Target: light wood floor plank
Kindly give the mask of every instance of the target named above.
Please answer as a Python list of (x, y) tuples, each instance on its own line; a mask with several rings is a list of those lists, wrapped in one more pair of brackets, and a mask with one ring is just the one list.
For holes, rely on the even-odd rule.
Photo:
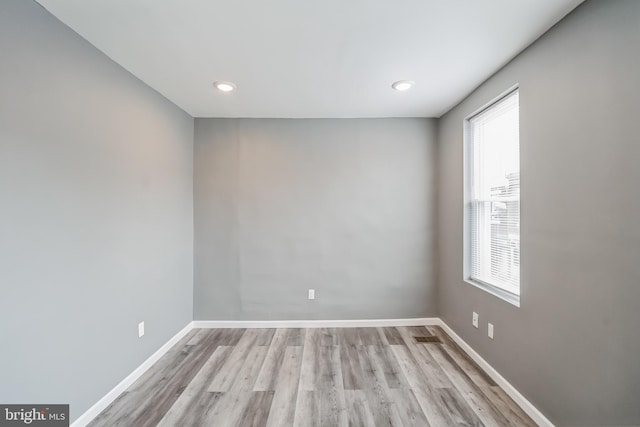
[(358, 328), (358, 332), (362, 345), (383, 345), (385, 344), (378, 332), (376, 328)]
[(317, 378), (316, 390), (319, 390), (320, 406), (320, 414), (325, 426), (329, 425), (341, 427), (346, 427), (348, 422), (343, 378), (342, 373), (340, 355), (340, 347), (336, 345), (320, 347), (320, 372)]
[(235, 380), (252, 348), (255, 344), (258, 334), (255, 329), (247, 329), (234, 347), (233, 351), (227, 359), (223, 368), (214, 378), (208, 389), (209, 392), (227, 392)]
[(222, 329), (212, 330), (218, 333), (215, 339), (218, 341), (218, 345), (233, 346), (237, 345), (240, 340), (246, 331), (246, 329), (237, 328), (239, 329), (231, 328), (225, 328), (227, 329)]
[(248, 407), (252, 397), (255, 392), (239, 391), (232, 393), (211, 393), (214, 394), (221, 394), (220, 399), (213, 405), (213, 409), (207, 412), (207, 415), (201, 420), (201, 424), (196, 424), (201, 426), (209, 425), (219, 427), (232, 427), (239, 426), (239, 422)]
[(412, 390), (408, 389), (395, 389), (390, 390), (390, 394), (396, 407), (402, 423), (403, 427), (429, 427), (429, 424), (425, 415)]
[(494, 394), (489, 399), (506, 419), (509, 420), (510, 425), (517, 427), (521, 426), (528, 427), (536, 427), (536, 425), (516, 403), (498, 386), (491, 386), (485, 393), (485, 395)]
[(448, 354), (439, 344), (434, 346), (429, 346), (428, 350), (442, 367), (462, 396), (473, 409), (486, 426), (492, 426), (497, 427), (510, 425), (509, 421), (504, 416), (490, 401), (486, 399), (482, 391), (469, 377), (465, 372)]
[(441, 339), (444, 345), (443, 347), (447, 352), (465, 371), (478, 385), (487, 386), (495, 386), (496, 384), (476, 363), (471, 357), (464, 352), (440, 327), (430, 327), (430, 330)]
[(404, 340), (402, 336), (397, 329), (398, 328), (392, 327), (385, 327), (380, 329), (384, 330), (383, 331), (389, 345), (405, 345)]
[(300, 376), (300, 390), (308, 391), (312, 391), (316, 390), (317, 376), (319, 375), (320, 365), (320, 345), (321, 333), (319, 329), (308, 329), (304, 337), (304, 342), (302, 356), (302, 364)]
[(406, 346), (392, 346), (392, 350), (396, 356), (403, 371), (413, 391), (420, 406), (425, 414), (429, 423), (434, 426), (443, 426), (454, 425), (451, 415), (442, 406), (439, 401), (439, 397), (434, 391), (431, 386), (428, 378), (426, 378), (418, 363)]
[(318, 392), (305, 390), (299, 390), (297, 397), (294, 418), (294, 427), (323, 427), (321, 423), (320, 406), (320, 397)]
[(305, 335), (306, 330), (304, 329), (297, 328), (293, 329), (289, 329), (288, 332), (288, 340), (287, 345), (290, 346), (303, 346)]
[[(307, 427), (388, 426), (392, 427), (505, 426), (536, 426), (533, 422), (493, 380), (438, 327), (383, 328), (244, 329), (201, 329), (191, 331), (135, 383), (120, 396), (91, 423), (91, 427), (200, 427), (266, 427)], [(415, 343), (414, 336), (438, 336), (443, 343)]]
[(186, 345), (196, 345), (200, 343), (211, 331), (207, 329), (192, 329), (189, 333), (189, 338), (190, 338), (186, 343)]
[(261, 391), (253, 393), (247, 405), (247, 410), (243, 413), (238, 422), (237, 425), (243, 427), (265, 427), (266, 425), (272, 402), (275, 393), (272, 391)]
[(383, 375), (386, 386), (391, 389), (400, 388), (409, 388), (409, 384), (406, 379), (391, 348), (388, 346), (382, 345), (384, 346), (368, 346), (367, 350), (371, 358)]
[(254, 390), (259, 391), (264, 391), (275, 390), (277, 378), (283, 361), (287, 344), (289, 337), (289, 329), (278, 329), (274, 334), (255, 386)]
[[(259, 374), (266, 356), (268, 348), (265, 346), (254, 346), (249, 351), (246, 358), (233, 383), (229, 388), (229, 392), (232, 393), (239, 391), (253, 391)], [(233, 352), (231, 356), (233, 358)]]
[(255, 345), (260, 346), (270, 346), (272, 340), (276, 331), (276, 329), (268, 328), (264, 328), (266, 329), (262, 329), (258, 330), (258, 332)]
[[(457, 364), (467, 377), (475, 384), (482, 394), (482, 399), (491, 404), (500, 416), (500, 425), (529, 426), (536, 425), (514, 401), (504, 393), (498, 395), (494, 390), (499, 389), (495, 382), (439, 327), (432, 327), (430, 328), (445, 344), (441, 348), (445, 357), (449, 358), (452, 364)], [(505, 418), (507, 421), (506, 425), (504, 422)]]
[(338, 330), (339, 340), (339, 344), (343, 346), (346, 345), (359, 346), (363, 344), (361, 338), (361, 336), (359, 332), (359, 328), (339, 328)]
[(452, 388), (443, 388), (436, 390), (441, 402), (446, 408), (448, 413), (450, 414), (456, 425), (460, 425), (476, 427), (484, 427), (484, 425), (476, 414), (462, 397), (458, 391)]
[(421, 369), (430, 380), (430, 384), (435, 388), (451, 388), (452, 384), (450, 380), (445, 374), (442, 368), (433, 358), (429, 353), (427, 349), (428, 345), (417, 343), (412, 338), (416, 336), (431, 336), (430, 332), (425, 327), (401, 327), (397, 330), (403, 338), (408, 349), (417, 361)]
[(213, 418), (213, 411), (219, 403), (221, 399), (225, 398), (225, 393), (211, 393), (204, 390), (200, 393), (187, 401), (189, 402), (184, 406), (181, 405), (177, 406), (174, 404), (167, 414), (158, 422), (158, 427), (172, 427), (182, 425), (186, 426), (189, 425), (193, 426), (202, 425), (204, 420)]
[(377, 427), (375, 420), (369, 405), (367, 397), (365, 392), (361, 390), (349, 390), (345, 391), (348, 410), (348, 423), (349, 427)]
[(186, 388), (159, 423), (158, 427), (170, 427), (190, 420), (192, 424), (198, 420), (203, 419), (207, 410), (220, 398), (222, 394), (216, 394), (206, 393), (206, 389), (215, 375), (219, 372), (227, 358), (231, 354), (233, 347), (229, 346), (219, 346), (216, 349), (195, 377)]
[[(163, 358), (159, 361), (128, 390), (128, 398), (118, 402), (123, 408), (111, 406), (112, 416), (97, 417), (90, 425), (94, 426), (133, 425), (143, 427), (156, 426), (205, 363), (215, 347), (215, 341), (208, 340), (199, 345), (188, 346), (184, 345), (180, 351), (171, 351), (171, 355), (168, 359)], [(209, 335), (216, 336), (215, 331), (211, 331)], [(170, 363), (172, 358), (175, 363)], [(183, 345), (187, 343), (183, 340)]]
[(320, 328), (320, 346), (332, 346), (339, 345), (339, 336), (336, 328)]
[(300, 380), (300, 374), (302, 363), (302, 348), (297, 346), (287, 347), (283, 363), (278, 379), (275, 392), (266, 425), (270, 427), (289, 426), (293, 424), (299, 384)]
[(363, 375), (363, 389), (376, 426), (384, 427), (387, 426), (391, 427), (394, 426), (402, 427), (402, 425), (397, 409), (393, 404), (389, 389), (386, 384), (384, 373), (376, 363), (371, 359), (368, 349), (369, 346), (360, 346), (358, 354)]
[(359, 357), (359, 352), (362, 351), (362, 345), (358, 346), (353, 344), (345, 343), (341, 341), (340, 350), (341, 366), (344, 388), (346, 390), (359, 390), (363, 389), (363, 375)]

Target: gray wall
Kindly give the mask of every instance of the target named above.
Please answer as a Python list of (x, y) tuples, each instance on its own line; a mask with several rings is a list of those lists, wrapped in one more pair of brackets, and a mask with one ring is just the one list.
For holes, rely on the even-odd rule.
[[(419, 317), (436, 315), (432, 255), (434, 232), (434, 167), (435, 121), (427, 119), (337, 119), (315, 120), (241, 119), (196, 119), (194, 192), (195, 196), (195, 270), (194, 309), (195, 319), (350, 319)], [(316, 301), (307, 300), (307, 288), (316, 289)]]
[[(557, 425), (637, 425), (640, 421), (640, 206), (640, 167), (640, 150), (638, 120), (640, 101), (640, 1), (589, 0), (442, 118), (439, 124), (439, 178), (438, 199), (439, 309), (444, 320)], [(463, 118), (516, 83), (520, 83), (521, 121), (522, 239), (521, 308), (517, 308), (462, 281), (463, 159)], [(481, 329), (471, 327), (472, 310), (480, 313)], [(495, 324), (495, 341), (487, 338), (487, 321)]]
[[(192, 319), (192, 157), (193, 119), (118, 66), (36, 4), (26, 0), (3, 0), (0, 4), (0, 250), (0, 403), (71, 403), (72, 418), (79, 416)], [(137, 339), (137, 322), (146, 321), (146, 336)]]

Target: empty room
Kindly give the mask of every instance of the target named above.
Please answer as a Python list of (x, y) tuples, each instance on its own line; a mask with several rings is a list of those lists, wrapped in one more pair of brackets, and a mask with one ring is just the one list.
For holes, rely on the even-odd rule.
[(0, 426), (144, 427), (431, 426), (640, 426), (640, 128), (640, 0), (0, 0)]

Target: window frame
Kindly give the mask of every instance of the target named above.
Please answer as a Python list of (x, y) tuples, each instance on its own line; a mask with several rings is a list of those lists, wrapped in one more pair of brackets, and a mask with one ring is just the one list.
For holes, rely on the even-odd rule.
[[(464, 119), (463, 136), (463, 191), (464, 195), (463, 200), (463, 280), (467, 283), (479, 288), (517, 307), (520, 307), (520, 303), (522, 284), (520, 283), (518, 295), (490, 283), (471, 277), (471, 265), (472, 261), (471, 252), (471, 246), (470, 205), (473, 199), (472, 195), (473, 187), (473, 127), (472, 120), (479, 115), (485, 112), (498, 104), (502, 101), (515, 93), (520, 97), (520, 88), (517, 83), (469, 115)], [(521, 231), (522, 217), (520, 208), (519, 225), (520, 223), (520, 243), (522, 243), (521, 236)], [(520, 124), (520, 113), (517, 118)], [(518, 142), (520, 146), (520, 136)], [(521, 197), (519, 200), (521, 204)], [(522, 259), (520, 256), (520, 263)]]

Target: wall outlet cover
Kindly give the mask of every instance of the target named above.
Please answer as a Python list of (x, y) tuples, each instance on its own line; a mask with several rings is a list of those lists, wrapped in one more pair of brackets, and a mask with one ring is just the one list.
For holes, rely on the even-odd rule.
[(140, 339), (144, 334), (145, 332), (144, 325), (144, 321), (138, 324), (138, 335)]

